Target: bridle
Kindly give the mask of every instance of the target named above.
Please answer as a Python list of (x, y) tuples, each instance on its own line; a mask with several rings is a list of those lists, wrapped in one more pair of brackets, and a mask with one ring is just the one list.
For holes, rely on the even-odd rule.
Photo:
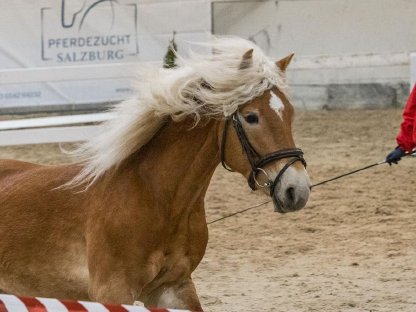
[[(270, 196), (273, 197), (274, 191), (285, 171), (293, 164), (299, 160), (306, 167), (306, 162), (303, 157), (303, 151), (298, 148), (292, 148), (279, 150), (262, 156), (256, 151), (249, 141), (239, 118), (238, 117), (238, 111), (235, 111), (230, 117), (226, 118), (222, 136), (221, 149), (220, 154), (222, 166), (229, 171), (234, 171), (226, 164), (225, 157), (225, 151), (227, 135), (230, 121), (231, 120), (239, 140), (246, 154), (252, 170), (248, 178), (248, 184), (252, 190), (256, 190), (256, 185), (260, 187), (265, 187), (269, 188)], [(269, 163), (276, 160), (284, 159), (285, 158), (290, 158), (280, 171), (274, 180), (270, 179), (263, 167)], [(256, 177), (259, 172), (261, 172), (269, 179), (263, 186), (257, 181)]]

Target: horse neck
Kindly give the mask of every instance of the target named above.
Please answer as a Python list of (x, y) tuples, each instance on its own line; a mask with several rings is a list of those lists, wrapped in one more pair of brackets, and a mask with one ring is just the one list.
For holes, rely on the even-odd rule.
[(169, 204), (175, 201), (190, 205), (203, 199), (211, 178), (219, 162), (219, 149), (217, 132), (219, 121), (213, 120), (202, 120), (197, 126), (193, 127), (193, 120), (188, 118), (181, 122), (169, 121), (150, 142), (128, 161), (128, 172), (132, 172), (139, 177), (141, 185), (145, 184), (148, 190), (151, 190), (159, 202), (164, 201)]

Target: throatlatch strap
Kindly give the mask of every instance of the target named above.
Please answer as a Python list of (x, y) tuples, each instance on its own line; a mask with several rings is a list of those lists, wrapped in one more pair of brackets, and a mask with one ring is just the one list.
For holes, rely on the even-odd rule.
[(220, 155), (222, 167), (231, 172), (235, 171), (234, 170), (226, 164), (225, 157), (225, 148), (228, 131), (229, 123), (229, 118), (228, 116), (225, 120), (223, 132), (222, 136), (221, 147)]
[(247, 156), (253, 171), (256, 167), (255, 166), (255, 158), (259, 158), (260, 156), (258, 153), (250, 143), (239, 119), (237, 113), (232, 114), (232, 119), (234, 127), (237, 133), (237, 135), (243, 148), (247, 155)]

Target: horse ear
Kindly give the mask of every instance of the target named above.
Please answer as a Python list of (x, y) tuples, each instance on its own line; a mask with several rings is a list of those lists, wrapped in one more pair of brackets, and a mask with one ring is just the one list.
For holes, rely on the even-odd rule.
[(239, 67), (240, 71), (242, 69), (246, 69), (250, 67), (251, 67), (253, 60), (252, 55), (253, 57), (253, 49), (249, 49), (249, 50), (245, 52), (242, 58), (242, 60)]
[(280, 60), (276, 62), (277, 67), (283, 72), (285, 72), (292, 59), (294, 55), (294, 53), (291, 53), (291, 54)]

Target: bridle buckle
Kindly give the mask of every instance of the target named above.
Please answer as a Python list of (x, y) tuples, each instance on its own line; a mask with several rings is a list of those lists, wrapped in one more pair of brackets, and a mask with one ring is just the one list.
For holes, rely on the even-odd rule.
[[(263, 188), (269, 188), (272, 184), (273, 183), (268, 174), (263, 168), (255, 168), (257, 169), (253, 170), (251, 174), (252, 174), (253, 178), (254, 181), (257, 186)], [(265, 184), (260, 184), (256, 178), (257, 174), (259, 171), (263, 173), (267, 178), (267, 182), (263, 183)]]

